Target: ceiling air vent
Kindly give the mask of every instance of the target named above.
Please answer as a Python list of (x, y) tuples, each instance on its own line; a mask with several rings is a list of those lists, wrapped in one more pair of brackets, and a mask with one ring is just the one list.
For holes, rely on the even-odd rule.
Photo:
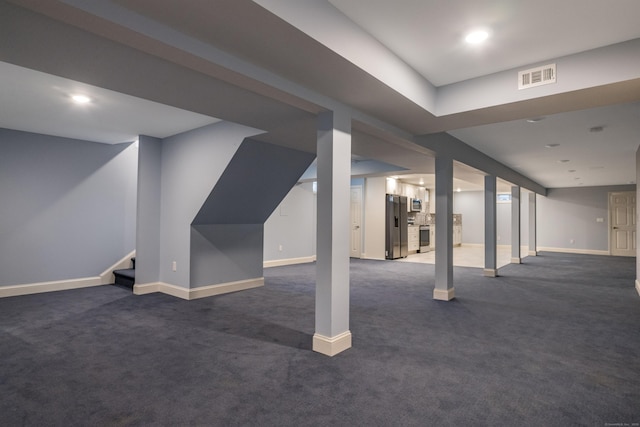
[(518, 90), (554, 83), (556, 82), (556, 64), (550, 64), (518, 72)]

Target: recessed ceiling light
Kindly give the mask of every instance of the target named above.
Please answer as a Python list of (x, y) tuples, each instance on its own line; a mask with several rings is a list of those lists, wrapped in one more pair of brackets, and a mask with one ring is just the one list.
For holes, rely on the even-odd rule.
[(569, 173), (574, 173), (577, 171), (575, 170), (568, 170)]
[(545, 119), (545, 117), (534, 117), (536, 118), (532, 118), (525, 120), (529, 123), (537, 123)]
[(557, 162), (562, 163), (566, 163), (570, 161), (571, 160), (565, 159), (560, 159), (562, 160), (558, 160)]
[(92, 99), (87, 96), (83, 95), (72, 95), (71, 98), (75, 103), (81, 104), (85, 104), (90, 102), (91, 100)]
[(604, 130), (604, 126), (594, 126), (596, 127), (592, 127), (588, 130), (591, 132), (594, 133), (602, 132)]
[(470, 44), (479, 44), (483, 42), (489, 37), (489, 33), (487, 31), (483, 30), (476, 30), (476, 31), (469, 32), (465, 38), (465, 41)]
[(561, 144), (555, 143), (551, 143), (553, 144), (549, 144), (545, 145), (545, 148), (554, 148), (559, 146)]

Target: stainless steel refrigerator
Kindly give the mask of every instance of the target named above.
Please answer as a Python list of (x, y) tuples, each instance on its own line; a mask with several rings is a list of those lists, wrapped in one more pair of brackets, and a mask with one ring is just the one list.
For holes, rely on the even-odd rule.
[(403, 258), (408, 255), (408, 248), (407, 197), (387, 194), (386, 197), (386, 210), (385, 255), (386, 259), (392, 259)]

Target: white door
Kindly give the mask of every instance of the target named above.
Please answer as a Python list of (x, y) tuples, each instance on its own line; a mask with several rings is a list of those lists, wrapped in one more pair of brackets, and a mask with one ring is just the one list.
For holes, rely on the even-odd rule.
[(350, 257), (359, 258), (361, 257), (361, 249), (362, 231), (361, 227), (362, 217), (362, 186), (351, 186), (351, 205), (350, 214), (351, 234), (350, 239), (351, 243), (350, 248)]
[(609, 194), (610, 228), (610, 240), (611, 255), (624, 256), (636, 256), (636, 192), (615, 192)]

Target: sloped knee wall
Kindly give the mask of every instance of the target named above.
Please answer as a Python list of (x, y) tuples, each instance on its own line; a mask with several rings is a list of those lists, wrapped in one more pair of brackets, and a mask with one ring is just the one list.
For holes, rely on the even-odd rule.
[(195, 217), (191, 225), (191, 242), (190, 287), (197, 287), (262, 277), (264, 223), (309, 166), (315, 158), (315, 154), (298, 151), (250, 139), (245, 139), (234, 155), (220, 178)]

